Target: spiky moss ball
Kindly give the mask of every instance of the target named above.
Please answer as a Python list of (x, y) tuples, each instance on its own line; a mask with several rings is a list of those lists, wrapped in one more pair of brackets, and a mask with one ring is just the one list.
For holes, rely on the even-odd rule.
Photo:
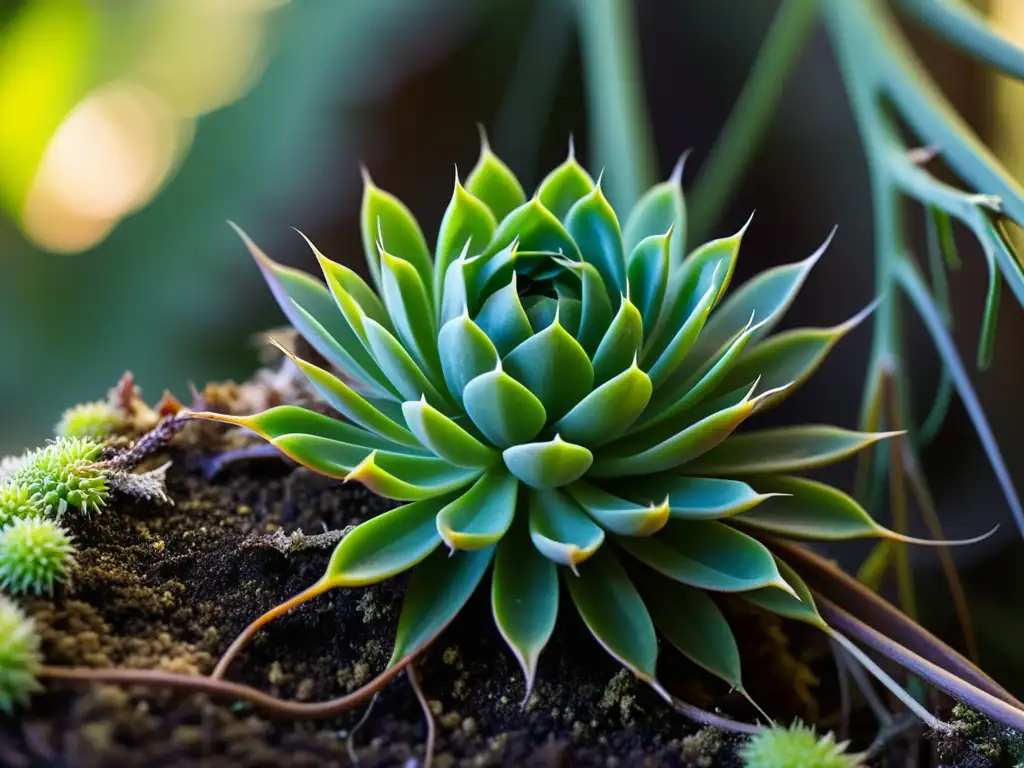
[(101, 439), (107, 437), (119, 428), (123, 421), (121, 413), (113, 406), (105, 401), (96, 401), (76, 405), (66, 410), (55, 427), (55, 434), (59, 437)]
[(32, 592), (36, 594), (52, 592), (54, 584), (65, 580), (68, 572), (74, 561), (74, 548), (71, 535), (56, 521), (42, 516), (32, 516), (18, 519), (0, 531), (0, 587), (13, 594)]
[(33, 622), (10, 600), (0, 595), (0, 711), (12, 714), (15, 705), (27, 703), (30, 694), (41, 689), (36, 677), (42, 662), (39, 638), (35, 631)]
[(34, 499), (31, 489), (23, 483), (3, 482), (0, 486), (0, 530), (17, 519), (40, 513), (44, 511), (38, 500)]
[(99, 508), (105, 504), (108, 493), (107, 483), (102, 470), (97, 464), (102, 448), (101, 444), (86, 438), (58, 438), (49, 444), (29, 454), (10, 480), (28, 487), (32, 495), (47, 513), (64, 514), (68, 505), (86, 512), (91, 508)]
[(740, 754), (746, 768), (858, 768), (864, 765), (861, 755), (846, 753), (847, 742), (836, 743), (831, 732), (819, 738), (814, 729), (797, 720), (788, 728), (778, 727), (764, 730), (755, 736), (741, 749)]

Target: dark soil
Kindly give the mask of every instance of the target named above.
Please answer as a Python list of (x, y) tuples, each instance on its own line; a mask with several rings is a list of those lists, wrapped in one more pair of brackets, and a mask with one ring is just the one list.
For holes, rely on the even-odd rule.
[[(235, 635), (258, 614), (316, 582), (327, 562), (331, 548), (301, 547), (285, 554), (271, 544), (273, 532), (341, 530), (383, 510), (387, 504), (356, 485), (327, 480), (273, 458), (238, 462), (209, 482), (199, 470), (202, 455), (178, 448), (168, 480), (173, 505), (115, 499), (103, 514), (70, 518), (80, 551), (73, 585), (50, 599), (25, 601), (42, 635), (47, 662), (54, 665), (153, 668), (206, 675)], [(487, 590), (480, 590), (457, 620), (424, 657), (418, 669), (439, 730), (434, 766), (538, 765), (737, 766), (736, 737), (698, 727), (670, 709), (604, 653), (571, 611), (563, 611), (552, 643), (542, 656), (536, 691), (522, 709), (523, 684), (519, 667), (492, 625)], [(0, 718), (0, 764), (7, 766), (180, 766), (185, 765), (308, 766), (351, 764), (350, 747), (360, 766), (413, 766), (422, 761), (426, 731), (423, 713), (406, 678), (400, 676), (382, 693), (364, 724), (347, 740), (365, 707), (328, 722), (271, 721), (247, 705), (159, 691), (51, 682), (17, 718)], [(388, 661), (403, 583), (400, 578), (372, 588), (336, 591), (312, 601), (262, 631), (233, 666), (228, 676), (285, 697), (312, 701), (341, 696), (373, 677)], [(744, 654), (747, 689), (767, 710), (784, 722), (798, 716), (827, 728), (838, 723), (833, 666), (826, 646), (817, 632), (728, 603)], [(742, 698), (665, 648), (659, 673), (670, 690), (695, 704), (749, 721), (755, 715)], [(865, 747), (874, 733), (869, 716), (859, 729), (858, 747)], [(904, 758), (895, 753), (882, 764), (904, 765)]]

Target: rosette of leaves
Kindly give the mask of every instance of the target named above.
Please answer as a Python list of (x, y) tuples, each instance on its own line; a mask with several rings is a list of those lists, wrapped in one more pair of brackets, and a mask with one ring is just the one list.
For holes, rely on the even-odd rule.
[(341, 419), (286, 404), (250, 417), (196, 414), (252, 429), (300, 464), (331, 477), (359, 481), (380, 495), (408, 503), (365, 522), (341, 540), (320, 583), (257, 620), (225, 659), (258, 627), (295, 604), (333, 587), (370, 585), (411, 569), (390, 666), (406, 663), (437, 636), (489, 574), (494, 621), (525, 672), (527, 693), (555, 624), (564, 581), (570, 603), (609, 654), (665, 695), (656, 679), (657, 632), (689, 658), (742, 691), (739, 654), (732, 632), (713, 595), (733, 592), (760, 606), (825, 627), (804, 584), (771, 547), (774, 537), (836, 540), (893, 536), (843, 492), (798, 474), (842, 459), (885, 436), (817, 425), (732, 433), (748, 419), (793, 393), (864, 314), (834, 327), (773, 332), (825, 247), (803, 261), (775, 267), (728, 293), (744, 230), (686, 251), (681, 169), (646, 193), (622, 222), (573, 153), (545, 178), (532, 198), (486, 144), (465, 185), (457, 181), (432, 250), (413, 214), (366, 175), (361, 227), (372, 283), (314, 249), (324, 280), (273, 262), (241, 233), (287, 318), (334, 369), (294, 360)]

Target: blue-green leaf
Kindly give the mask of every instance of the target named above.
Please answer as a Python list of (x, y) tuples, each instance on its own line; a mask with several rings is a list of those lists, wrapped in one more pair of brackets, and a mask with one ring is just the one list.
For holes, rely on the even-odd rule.
[(449, 553), (439, 548), (416, 567), (407, 585), (399, 618), (394, 649), (388, 667), (392, 666), (422, 650), (438, 636), (457, 615), (480, 583), (494, 555), (494, 546), (481, 550)]
[(437, 390), (402, 344), (382, 326), (369, 318), (364, 318), (364, 328), (368, 342), (380, 366), (392, 384), (399, 392), (404, 400), (417, 400), (424, 395), (430, 403), (444, 410), (450, 410), (450, 401), (446, 396)]
[(657, 629), (679, 652), (699, 666), (728, 683), (731, 688), (742, 690), (740, 655), (735, 637), (725, 617), (712, 599), (703, 591), (658, 575), (644, 573), (645, 578), (638, 580), (638, 586)]
[(344, 536), (335, 549), (327, 568), (324, 579), (337, 586), (363, 586), (379, 582), (398, 574), (419, 563), (438, 547), (441, 541), (435, 521), (437, 514), (451, 499), (451, 494), (411, 503), (383, 513), (364, 522)]
[(546, 558), (558, 564), (567, 566), (575, 572), (578, 565), (594, 554), (604, 541), (604, 531), (564, 492), (554, 489), (543, 490), (531, 489), (529, 504), (529, 532), (534, 546)]
[(465, 314), (448, 321), (441, 330), (438, 340), (439, 352), (445, 380), (449, 390), (458, 402), (462, 402), (464, 389), (471, 380), (495, 368), (499, 361), (498, 353), (488, 336)]
[(800, 576), (787, 564), (779, 558), (775, 557), (776, 565), (782, 577), (793, 589), (793, 593), (770, 587), (753, 590), (740, 594), (743, 599), (763, 609), (787, 618), (807, 623), (827, 631), (828, 627), (817, 611), (811, 591)]
[(526, 442), (535, 437), (545, 425), (547, 417), (543, 404), (525, 387), (502, 370), (500, 363), (498, 368), (475, 378), (468, 383), (463, 392), (463, 402), (466, 411), (474, 423), (491, 443), (501, 448)]
[(570, 140), (569, 154), (566, 160), (546, 176), (539, 186), (536, 195), (540, 202), (560, 220), (564, 221), (574, 203), (594, 189), (594, 182), (589, 173), (577, 162), (572, 141)]
[(492, 151), (483, 133), (481, 139), (481, 151), (477, 162), (467, 179), (466, 187), (468, 192), (486, 204), (498, 223), (513, 210), (526, 202), (526, 195), (519, 181), (512, 172)]
[(469, 256), (482, 252), (492, 238), (497, 225), (496, 220), (489, 207), (482, 201), (467, 191), (456, 177), (455, 186), (451, 200), (442, 219), (438, 235), (434, 261), (434, 295), (435, 306), (440, 307), (440, 293), (449, 265), (463, 253)]
[[(594, 265), (602, 277), (610, 299), (614, 300), (617, 296), (626, 292), (626, 271), (621, 232), (614, 212), (598, 184), (594, 190), (577, 201), (566, 216), (566, 229), (578, 246), (577, 254), (585, 261)], [(570, 256), (567, 250), (564, 255)]]
[(607, 531), (629, 537), (644, 537), (652, 535), (665, 526), (669, 518), (669, 508), (667, 499), (658, 504), (642, 505), (616, 496), (591, 484), (581, 481), (568, 486), (565, 490), (591, 517)]
[(355, 302), (365, 315), (371, 317), (391, 331), (391, 321), (383, 302), (377, 294), (355, 271), (344, 265), (331, 260), (324, 256), (304, 234), (299, 232), (312, 251), (320, 266), (328, 287), (337, 301), (339, 295), (343, 295)]
[(630, 367), (637, 358), (642, 345), (644, 328), (642, 319), (638, 310), (628, 297), (621, 297), (618, 309), (593, 357), (594, 386), (602, 384)]
[(715, 312), (701, 333), (693, 349), (694, 358), (705, 359), (713, 355), (720, 349), (744, 327), (752, 315), (761, 325), (755, 338), (766, 336), (782, 318), (802, 287), (807, 277), (830, 244), (835, 233), (834, 228), (822, 245), (808, 258), (800, 262), (783, 265), (766, 270), (744, 284), (727, 298)]
[(644, 478), (642, 484), (630, 484), (623, 488), (623, 495), (633, 501), (642, 504), (656, 504), (667, 497), (670, 518), (683, 520), (712, 520), (734, 516), (754, 507), (774, 495), (758, 493), (746, 483), (735, 480), (695, 477), (682, 477), (671, 474), (656, 474)]
[(557, 435), (552, 440), (544, 442), (523, 443), (506, 448), (502, 455), (508, 471), (533, 488), (549, 488), (560, 487), (576, 480), (586, 472), (593, 460), (593, 454), (585, 447), (566, 442)]
[(612, 305), (600, 274), (594, 266), (586, 262), (575, 262), (564, 260), (560, 262), (566, 269), (580, 277), (582, 302), (580, 323), (576, 338), (589, 356), (593, 357), (614, 316)]
[(732, 436), (723, 443), (687, 464), (683, 469), (686, 473), (716, 476), (752, 474), (767, 474), (802, 471), (838, 462), (877, 442), (900, 434), (891, 432), (871, 433), (853, 431), (825, 425), (808, 425), (760, 430)]
[(525, 679), (524, 705), (529, 698), (535, 678), (538, 658), (549, 640), (556, 622), (559, 602), (559, 592), (556, 566), (533, 547), (527, 534), (525, 521), (517, 521), (499, 543), (492, 580), (492, 609), (497, 627), (522, 667)]
[(505, 534), (512, 522), (517, 503), (518, 481), (501, 468), (490, 470), (480, 477), (473, 486), (442, 509), (436, 519), (437, 530), (450, 550), (478, 550), (493, 545)]
[(558, 321), (557, 316), (553, 323), (515, 347), (502, 361), (506, 372), (529, 389), (542, 403), (549, 419), (558, 420), (591, 391), (594, 380), (594, 372), (587, 354), (576, 340)]
[(579, 567), (579, 575), (564, 570), (565, 580), (574, 604), (584, 622), (595, 638), (612, 656), (646, 682), (654, 682), (657, 654), (657, 640), (652, 621), (642, 599), (623, 568), (609, 548), (603, 547)]
[(715, 303), (720, 285), (719, 280), (720, 275), (724, 275), (724, 268), (719, 264), (703, 295), (698, 299), (678, 328), (658, 327), (654, 335), (664, 334), (664, 345), (658, 354), (653, 354), (653, 345), (649, 344), (643, 352), (644, 365), (656, 390), (662, 387), (685, 359), (698, 338)]
[(457, 466), (474, 468), (486, 468), (500, 461), (500, 455), (493, 448), (482, 443), (455, 422), (423, 400), (410, 401), (403, 404), (403, 413), (409, 428), (422, 444), (431, 450), (437, 456)]
[(517, 288), (517, 279), (514, 273), (511, 282), (491, 295), (485, 302), (479, 313), (475, 316), (475, 322), (493, 343), (499, 355), (504, 356), (517, 346), (530, 338), (533, 332), (529, 319), (518, 295)]
[(686, 238), (686, 212), (681, 181), (686, 154), (677, 163), (669, 179), (652, 187), (641, 197), (627, 217), (623, 232), (623, 239), (626, 252), (631, 251), (646, 237), (666, 233), (670, 228), (674, 228), (673, 238), (670, 244), (670, 272), (674, 272), (683, 261)]
[(616, 539), (623, 549), (654, 570), (676, 581), (696, 588), (724, 592), (740, 592), (770, 586), (792, 592), (778, 571), (771, 553), (755, 539), (717, 521), (682, 521), (672, 520), (654, 536), (639, 538), (623, 536)]
[(637, 419), (650, 401), (652, 390), (650, 379), (634, 362), (632, 366), (595, 389), (576, 405), (554, 425), (554, 430), (567, 440), (586, 446), (598, 446), (613, 440), (623, 434)]
[(670, 243), (674, 236), (671, 228), (667, 233), (650, 236), (641, 241), (630, 253), (627, 263), (627, 274), (630, 296), (641, 314), (643, 327), (648, 333), (653, 332), (664, 300), (668, 279)]
[(383, 251), (380, 262), (382, 294), (398, 338), (417, 363), (419, 367), (430, 379), (439, 380), (441, 376), (441, 368), (437, 348), (437, 329), (434, 310), (430, 293), (411, 263)]
[(379, 291), (382, 286), (380, 270), (380, 253), (382, 249), (410, 263), (419, 274), (428, 291), (432, 290), (432, 261), (426, 240), (415, 218), (406, 206), (395, 196), (377, 187), (365, 168), (363, 173), (364, 189), (360, 218), (363, 245), (370, 272)]
[(491, 243), (486, 250), (484, 255), (495, 253), (518, 240), (519, 249), (523, 251), (561, 253), (568, 259), (581, 260), (580, 251), (576, 243), (559, 220), (542, 204), (538, 198), (534, 197), (510, 213), (499, 223)]

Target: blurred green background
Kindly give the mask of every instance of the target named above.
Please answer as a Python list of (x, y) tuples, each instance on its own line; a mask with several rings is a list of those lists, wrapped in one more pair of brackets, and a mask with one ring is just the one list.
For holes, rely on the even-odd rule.
[[(564, 156), (570, 132), (585, 159), (590, 148), (586, 92), (572, 0), (1, 0), (0, 5), (0, 456), (44, 441), (65, 406), (102, 397), (126, 369), (132, 371), (152, 402), (167, 388), (186, 399), (188, 381), (247, 377), (258, 361), (252, 334), (283, 322), (250, 260), (224, 220), (237, 221), (274, 258), (312, 269), (314, 260), (291, 226), (303, 230), (328, 255), (364, 271), (358, 228), (359, 162), (366, 163), (378, 184), (404, 199), (431, 234), (449, 198), (454, 164), (467, 173), (478, 153), (477, 122), (488, 128), (493, 146), (530, 187)], [(805, 257), (839, 224), (839, 234), (789, 317), (789, 324), (835, 324), (872, 300), (871, 219), (863, 156), (827, 39), (816, 29), (783, 95), (770, 131), (717, 230), (731, 233), (756, 209), (736, 280), (772, 265)], [(644, 95), (651, 116), (659, 173), (666, 176), (682, 151), (693, 148), (687, 181), (709, 152), (753, 61), (778, 2), (743, 0), (635, 0)], [(996, 659), (992, 671), (1024, 677), (1012, 640), (1024, 633), (1024, 618), (1002, 606), (1019, 603), (1024, 583), (1018, 538), (966, 417), (957, 403), (925, 461), (950, 537), (973, 534), (1002, 522), (1000, 537), (958, 554), (982, 623), (983, 651)], [(907, 32), (942, 86), (972, 125), (1021, 176), (1022, 90), (913, 29)], [(975, 381), (1018, 487), (1024, 486), (1024, 450), (1019, 403), (1024, 315), (1013, 301), (1004, 301), (995, 365)], [(855, 424), (870, 335), (865, 328), (848, 339), (800, 394), (767, 418)], [(965, 349), (973, 349), (985, 290), (985, 269), (975, 244), (963, 238), (964, 269), (954, 284), (955, 334)], [(939, 369), (921, 329), (912, 326), (909, 352), (920, 409), (927, 407)], [(1024, 36), (1024, 2), (992, 0), (986, 9), (1010, 36)], [(949, 604), (938, 595), (929, 609), (935, 622), (948, 621)], [(933, 553), (914, 552), (922, 570), (935, 568)]]

